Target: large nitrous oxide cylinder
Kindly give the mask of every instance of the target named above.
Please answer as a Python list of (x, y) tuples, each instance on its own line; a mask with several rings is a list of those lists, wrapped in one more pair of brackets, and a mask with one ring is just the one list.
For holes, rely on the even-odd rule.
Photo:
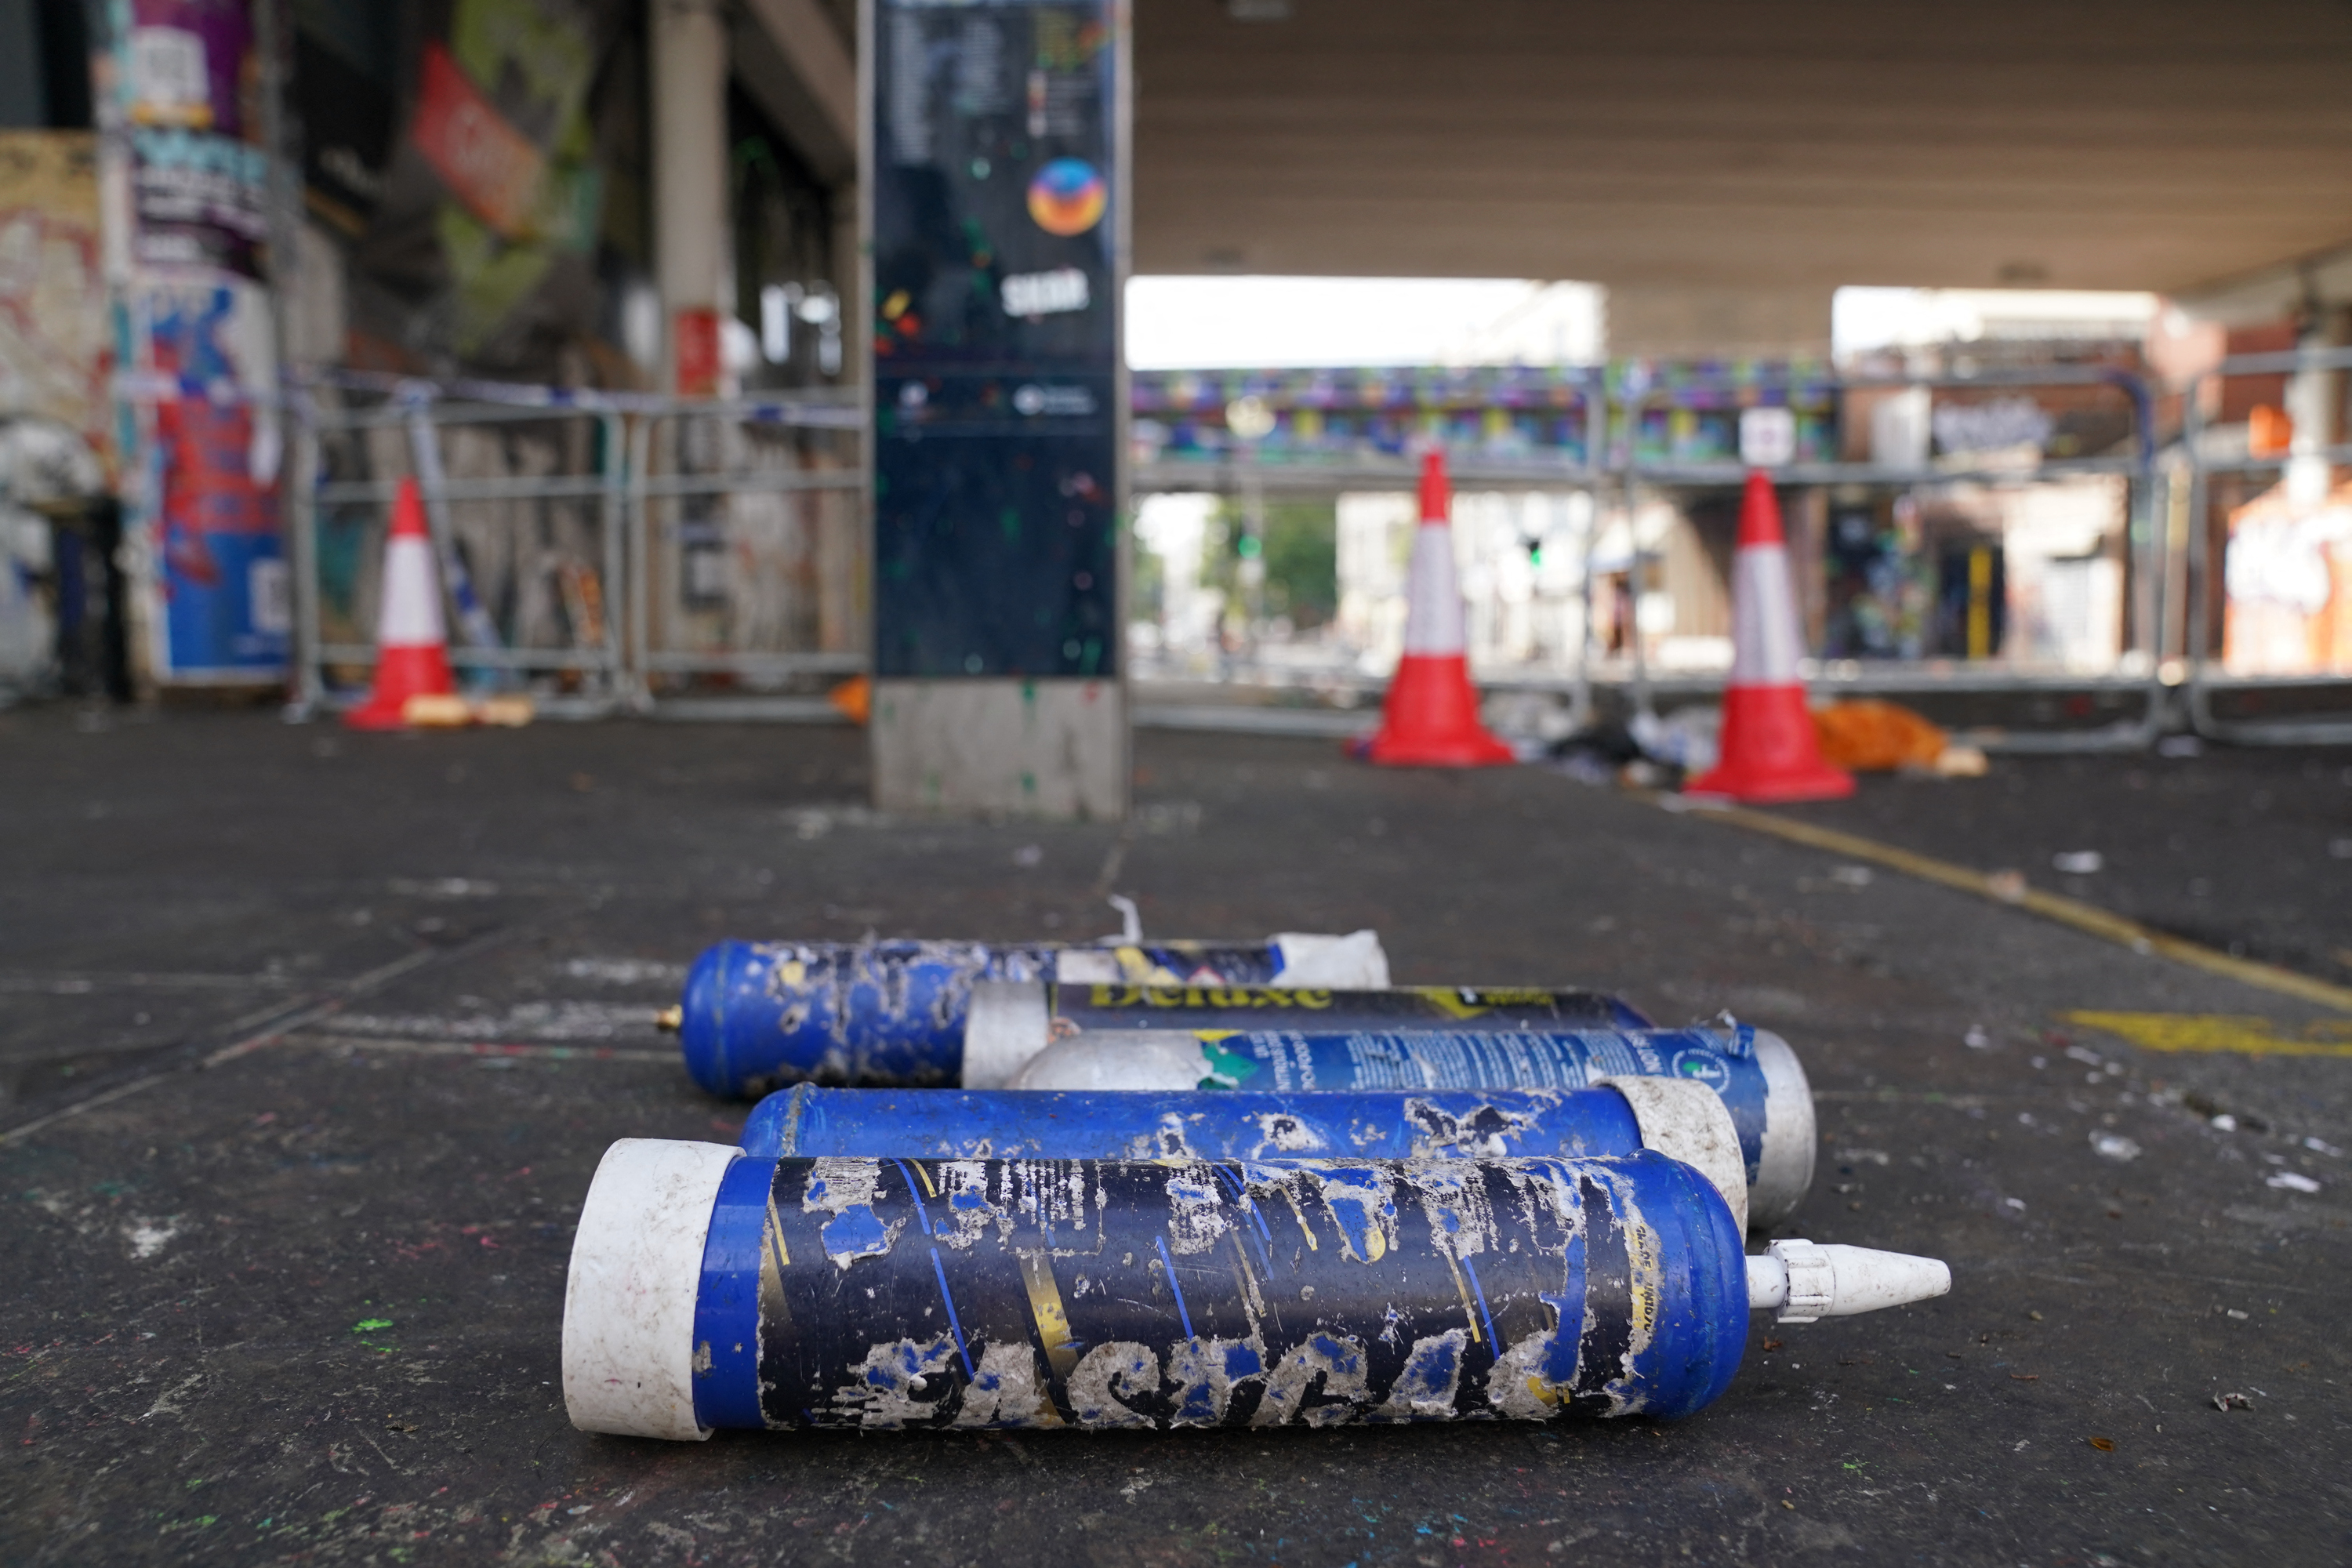
[[(1726, 1182), (1741, 1186), (1739, 1211), (1755, 1200), (1735, 1119), (1711, 1089), (1691, 1079), (1634, 1077), (1576, 1089), (1138, 1093), (1134, 1092), (832, 1089), (805, 1084), (764, 1098), (748, 1118), (740, 1141), (746, 1152), (758, 1157), (876, 1156), (944, 1158), (1280, 1160), (1572, 1157), (1629, 1153), (1645, 1146), (1663, 1147), (1666, 1121), (1721, 1128)], [(1675, 1157), (1705, 1164), (1685, 1144), (1677, 1144)]]
[(723, 1427), (1109, 1428), (1689, 1414), (1720, 1396), (1739, 1363), (1751, 1304), (1802, 1321), (1942, 1294), (1949, 1274), (1936, 1261), (1788, 1241), (1748, 1259), (1732, 1210), (1706, 1174), (1657, 1151), (1570, 1160), (1246, 1163), (751, 1158), (729, 1146), (627, 1140), (608, 1150), (584, 1205), (570, 1268), (563, 1333), (564, 1390), (571, 1419), (586, 1430), (693, 1440)]
[(1343, 1034), (1352, 1031), (1432, 1031), (1487, 1034), (1536, 1032), (1586, 1026), (1617, 1029), (1647, 1029), (1652, 1020), (1620, 998), (1586, 989), (1472, 986), (1421, 986), (1370, 989), (1310, 986), (1288, 980), (1266, 986), (993, 981), (974, 988), (965, 1039), (961, 1088), (1009, 1088), (1032, 1061), (1056, 1043), (1076, 1037), (1129, 1033), (1298, 1031)]
[(1093, 946), (878, 940), (855, 943), (720, 942), (704, 952), (689, 969), (680, 1003), (663, 1021), (677, 1029), (687, 1068), (699, 1085), (717, 1095), (751, 1095), (802, 1079), (845, 1084), (953, 1085), (962, 1073), (967, 1015), (975, 984), (990, 982), (1241, 984), (1275, 983), (1320, 986), (1385, 986), (1389, 969), (1374, 931), (1344, 934), (1282, 933), (1260, 944), (1114, 942)]
[(1762, 1228), (1780, 1224), (1793, 1214), (1810, 1188), (1817, 1139), (1812, 1097), (1796, 1054), (1780, 1036), (1736, 1024), (1684, 1029), (1556, 1028), (1549, 1032), (1485, 1033), (1327, 1029), (1321, 1021), (1286, 1020), (1280, 1030), (1099, 1030), (1067, 1037), (1033, 1058), (1013, 1080), (1016, 1089), (1085, 1091), (1238, 1090), (1339, 1092), (1576, 1089), (1600, 1082), (1665, 1078), (1704, 1084), (1721, 1098), (1737, 1126), (1753, 1198), (1751, 1221)]

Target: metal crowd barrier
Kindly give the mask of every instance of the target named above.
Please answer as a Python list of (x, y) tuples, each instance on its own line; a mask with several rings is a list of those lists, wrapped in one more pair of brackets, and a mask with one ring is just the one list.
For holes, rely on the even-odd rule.
[[(415, 478), (452, 604), (448, 658), (454, 667), (514, 675), (570, 672), (579, 684), (575, 707), (606, 711), (624, 695), (628, 679), (614, 600), (624, 578), (624, 434), (619, 413), (572, 406), (457, 402), (404, 395), (362, 408), (328, 408), (310, 398), (296, 422), (289, 533), (295, 615), (294, 703), (306, 710), (336, 704), (326, 679), (328, 668), (360, 668), (375, 662), (373, 597), (393, 501), (404, 479)], [(556, 459), (550, 471), (451, 476), (448, 447), (463, 441), (467, 459), (496, 453), (493, 467), (532, 466), (542, 454)], [(555, 613), (528, 619), (519, 604), (507, 619), (525, 637), (509, 645), (481, 591), (486, 585), (500, 599), (534, 599)], [(488, 556), (503, 548), (515, 570), (487, 584)], [(558, 530), (577, 534), (584, 524), (594, 536), (584, 551), (551, 539)], [(331, 547), (341, 591), (331, 605), (325, 561)], [(534, 636), (559, 621), (570, 633), (561, 644)], [(586, 462), (564, 464), (566, 447), (585, 450)], [(542, 559), (522, 563), (521, 552), (534, 543)]]
[[(658, 692), (656, 685), (702, 677), (753, 681), (865, 668), (863, 622), (834, 627), (833, 649), (795, 647), (771, 624), (761, 647), (734, 646), (728, 626), (689, 646), (670, 636), (677, 618), (656, 595), (677, 583), (680, 524), (741, 509), (749, 498), (858, 493), (864, 481), (854, 459), (863, 419), (853, 399), (826, 395), (715, 402), (484, 383), (436, 384), (358, 372), (313, 376), (293, 402), (293, 475), (313, 479), (288, 485), (295, 637), (292, 702), (298, 713), (333, 708), (360, 695), (330, 689), (329, 669), (361, 670), (373, 663), (373, 593), (391, 504), (404, 478), (416, 479), (448, 592), (450, 663), (500, 678), (559, 675), (572, 689), (539, 700), (549, 716), (595, 717), (624, 709), (669, 717), (809, 717), (830, 712), (818, 698), (698, 700)], [(538, 467), (550, 450), (576, 458), (529, 473), (450, 474), (452, 454), (465, 451), (478, 467), (483, 438), (514, 447), (524, 467)], [(858, 580), (866, 553), (865, 529), (853, 503), (832, 525), (849, 558), (845, 576)], [(679, 460), (682, 431), (718, 435), (714, 460)], [(847, 449), (840, 467), (814, 469), (803, 460), (827, 440)], [(482, 555), (501, 555), (509, 568), (533, 545), (542, 557), (484, 581)], [(741, 461), (747, 445), (770, 447), (765, 461)], [(730, 570), (712, 584), (722, 596), (737, 586)], [(525, 616), (534, 596), (541, 612), (560, 599), (561, 614)], [(546, 536), (568, 522), (573, 549)], [(583, 522), (594, 535), (587, 549), (577, 548)], [(507, 508), (505, 518), (483, 519), (480, 508)], [(528, 580), (552, 566), (560, 583)], [(790, 463), (774, 461), (779, 435)]]
[[(348, 373), (315, 379), (292, 401), (294, 473), (320, 479), (289, 487), (299, 707), (331, 706), (326, 668), (373, 663), (364, 594), (344, 605), (331, 642), (322, 590), (322, 517), (384, 514), (402, 474), (417, 474), (443, 561), (462, 561), (460, 508), (562, 508), (593, 523), (595, 616), (562, 646), (501, 646), (457, 589), (451, 662), (511, 675), (568, 674), (578, 689), (553, 707), (586, 715), (625, 708), (672, 717), (811, 717), (824, 711), (821, 698), (757, 693), (797, 677), (854, 674), (866, 668), (864, 599), (827, 629), (737, 625), (703, 588), (728, 586), (726, 573), (696, 585), (688, 555), (727, 542), (724, 512), (749, 499), (777, 497), (813, 537), (832, 531), (835, 574), (861, 585), (871, 557), (856, 455), (863, 415), (849, 394), (711, 402), (473, 383), (441, 385)], [(2215, 712), (2215, 694), (2255, 688), (2346, 693), (2344, 675), (2231, 677), (2211, 649), (2211, 481), (2216, 475), (2282, 471), (2297, 460), (2352, 465), (2352, 445), (2303, 441), (2286, 453), (2225, 455), (2208, 449), (2206, 389), (2231, 377), (2352, 370), (2352, 348), (2232, 357), (2189, 385), (2180, 446), (2158, 456), (2150, 389), (2137, 374), (2101, 367), (2048, 367), (1945, 375), (1803, 378), (1812, 392), (2107, 385), (2129, 400), (2133, 425), (2128, 453), (1974, 468), (1803, 459), (1774, 470), (1781, 485), (1909, 487), (1965, 483), (2017, 485), (2083, 475), (2116, 475), (2126, 483), (2127, 639), (2114, 670), (2067, 673), (1976, 661), (1824, 661), (1813, 678), (1817, 689), (1906, 693), (2137, 692), (2145, 701), (2139, 717), (2095, 729), (2009, 731), (1974, 737), (2004, 751), (2062, 752), (2144, 749), (2173, 721), (2175, 684), (2195, 732), (2218, 742), (2284, 744), (2352, 741), (2352, 719), (2231, 720)], [(1595, 683), (1591, 563), (1602, 500), (1631, 503), (1642, 488), (1736, 487), (1746, 472), (1737, 462), (1682, 462), (1639, 455), (1627, 437), (1665, 387), (1636, 384), (1586, 396), (1591, 428), (1582, 461), (1466, 454), (1453, 464), (1458, 489), (1592, 491), (1597, 517), (1585, 530), (1583, 646), (1571, 672), (1497, 671), (1490, 684), (1503, 689), (1573, 691), (1587, 707)], [(1260, 462), (1244, 448), (1222, 462), (1140, 464), (1134, 489), (1285, 492), (1411, 489), (1414, 464), (1405, 458)], [(453, 478), (435, 471), (455, 431), (562, 432), (567, 421), (592, 459), (564, 471)], [(1721, 677), (1650, 672), (1637, 635), (1628, 643), (1633, 700), (1712, 691)], [(1790, 382), (1700, 370), (1682, 377), (1751, 403), (1785, 397)], [(660, 687), (700, 678), (752, 688), (753, 694), (712, 698)], [(373, 573), (381, 555), (380, 521), (362, 531), (357, 577)], [(329, 406), (321, 384), (344, 397), (376, 397), (368, 407)], [(2187, 514), (2186, 538), (2158, 521), (2166, 510)], [(832, 519), (810, 514), (831, 497), (849, 500)]]
[(2352, 712), (2343, 717), (2264, 720), (2224, 719), (2213, 712), (2217, 691), (2287, 689), (2352, 698), (2352, 670), (2314, 675), (2236, 677), (2214, 671), (2215, 652), (2209, 647), (2215, 574), (2221, 573), (2226, 585), (2226, 562), (2212, 559), (2211, 478), (2220, 474), (2284, 473), (2299, 461), (2325, 465), (2331, 482), (2336, 466), (2352, 464), (2352, 445), (2298, 436), (2284, 452), (2224, 456), (2207, 450), (2204, 393), (2235, 377), (2352, 371), (2352, 347), (2231, 356), (2190, 384), (2186, 395), (2183, 442), (2189, 479), (2186, 632), (2186, 705), (2189, 722), (2197, 735), (2225, 743), (2256, 745), (2352, 743)]
[[(2153, 524), (2159, 486), (2152, 395), (2141, 377), (2109, 366), (2047, 366), (1945, 374), (1853, 377), (1791, 369), (1740, 374), (1729, 370), (1638, 367), (1604, 386), (1597, 376), (1586, 399), (1591, 424), (1583, 462), (1516, 459), (1470, 453), (1450, 460), (1456, 490), (1591, 491), (1597, 514), (1582, 533), (1581, 644), (1572, 668), (1553, 674), (1528, 668), (1488, 671), (1480, 683), (1493, 689), (1566, 692), (1580, 717), (1590, 713), (1598, 674), (1593, 594), (1601, 510), (1612, 503), (1629, 519), (1643, 488), (1737, 488), (1748, 470), (1737, 461), (1693, 462), (1643, 456), (1638, 441), (1642, 415), (1696, 387), (1718, 412), (1747, 404), (1842, 399), (1847, 392), (1930, 388), (2111, 387), (2130, 405), (2129, 449), (2122, 454), (2043, 458), (2030, 468), (1926, 464), (1916, 467), (1808, 458), (1778, 466), (1773, 478), (1783, 486), (1913, 487), (1963, 483), (2021, 485), (2082, 476), (2120, 477), (2127, 487), (2124, 521), (2131, 588), (2123, 611), (2133, 634), (2111, 670), (2070, 672), (1968, 660), (1822, 660), (1813, 680), (1816, 689), (1856, 693), (2129, 693), (2142, 698), (2139, 717), (2092, 729), (1981, 732), (1971, 737), (1990, 748), (2016, 752), (2118, 751), (2146, 748), (2167, 728), (2170, 707), (2162, 658), (2169, 563), (2161, 533)], [(1412, 489), (1410, 460), (1255, 460), (1244, 447), (1217, 461), (1160, 461), (1140, 465), (1134, 488), (1139, 492), (1202, 489), (1240, 495)], [(1656, 698), (1719, 692), (1723, 674), (1661, 674), (1650, 668), (1643, 636), (1628, 638), (1623, 680), (1635, 710), (1652, 712)], [(1631, 563), (1637, 576), (1655, 556), (1635, 543)]]
[[(1838, 460), (1793, 460), (1771, 470), (1780, 486), (1917, 487), (1964, 484), (2018, 486), (2077, 477), (2115, 476), (2126, 481), (2125, 545), (2133, 587), (2124, 607), (2131, 645), (2119, 651), (2118, 668), (2103, 675), (1978, 665), (1971, 661), (1832, 661), (1814, 678), (1814, 688), (1915, 694), (2136, 689), (2145, 697), (2140, 717), (2093, 729), (1976, 731), (1968, 738), (1992, 751), (2041, 753), (2131, 751), (2151, 746), (2167, 725), (2168, 698), (2160, 667), (2166, 553), (2153, 521), (2157, 485), (2154, 401), (2145, 380), (2125, 370), (2096, 366), (1990, 368), (1968, 374), (1758, 378), (1758, 390), (1785, 395), (1801, 388), (1841, 399), (1852, 392), (2106, 386), (2124, 395), (2131, 409), (2130, 451), (2120, 455), (2054, 458), (2043, 455), (2031, 468), (1931, 462), (1916, 466)], [(1626, 450), (1618, 471), (1630, 502), (1634, 487), (1734, 487), (1742, 482), (1747, 469), (1737, 462), (1696, 463), (1642, 459)], [(1663, 391), (1653, 386), (1619, 402), (1630, 427)], [(1647, 708), (1646, 673), (1640, 666), (1636, 636), (1636, 706)], [(2122, 666), (2144, 664), (2144, 674), (2133, 675)], [(1716, 384), (1728, 391), (1729, 378), (1717, 375)], [(1685, 386), (1707, 377), (1685, 377)]]
[[(855, 505), (827, 509), (826, 497), (856, 497), (866, 484), (852, 433), (781, 416), (773, 404), (738, 402), (676, 402), (633, 420), (629, 465), (629, 647), (640, 709), (677, 717), (797, 717), (806, 700), (667, 698), (654, 689), (665, 678), (708, 676), (756, 685), (804, 675), (849, 675), (867, 668), (863, 579), (868, 554), (866, 526)], [(813, 594), (761, 595), (756, 576), (777, 563), (754, 560), (741, 535), (761, 524), (772, 536), (797, 531), (814, 558)], [(817, 626), (794, 631), (783, 621), (806, 611), (813, 599)]]

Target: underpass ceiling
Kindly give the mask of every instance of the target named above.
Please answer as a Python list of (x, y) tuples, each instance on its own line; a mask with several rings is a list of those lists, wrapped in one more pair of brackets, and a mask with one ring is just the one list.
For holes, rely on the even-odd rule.
[(1138, 271), (1580, 278), (1609, 283), (1790, 289), (1859, 283), (2190, 290), (2352, 241), (2352, 11), (2343, 0), (2238, 0), (2232, 4), (1755, 5), (1704, 0), (1667, 6), (1604, 5), (1570, 0), (1296, 0), (1288, 21), (1237, 22), (1220, 0), (1140, 0), (1136, 6), (1136, 268)]

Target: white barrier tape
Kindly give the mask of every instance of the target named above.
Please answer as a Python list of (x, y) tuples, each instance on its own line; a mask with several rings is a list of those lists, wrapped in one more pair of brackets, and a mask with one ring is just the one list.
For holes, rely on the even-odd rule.
[(460, 378), (444, 381), (361, 372), (331, 371), (289, 373), (293, 391), (249, 391), (225, 380), (206, 382), (152, 372), (118, 372), (110, 384), (116, 401), (152, 405), (200, 400), (220, 406), (245, 405), (294, 409), (308, 416), (313, 410), (309, 390), (322, 387), (383, 394), (402, 403), (465, 402), (581, 412), (652, 415), (711, 411), (747, 421), (823, 429), (863, 429), (866, 416), (857, 407), (782, 399), (718, 400), (708, 405), (656, 395), (552, 387)]

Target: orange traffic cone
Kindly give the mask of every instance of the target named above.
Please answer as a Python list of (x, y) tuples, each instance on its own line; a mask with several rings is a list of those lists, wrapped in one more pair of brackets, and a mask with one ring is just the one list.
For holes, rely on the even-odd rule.
[(379, 655), (369, 700), (343, 715), (346, 725), (361, 729), (396, 729), (406, 725), (405, 709), (411, 698), (448, 696), (455, 690), (446, 654), (439, 575), (415, 479), (404, 479), (396, 493), (384, 560), (379, 622)]
[(1456, 582), (1449, 521), (1450, 491), (1443, 455), (1433, 450), (1424, 457), (1420, 486), (1421, 516), (1409, 568), (1407, 615), (1402, 656), (1385, 700), (1382, 727), (1363, 750), (1372, 763), (1392, 765), (1474, 766), (1507, 763), (1517, 760), (1509, 747), (1488, 732), (1479, 721), (1477, 696), (1468, 679), (1465, 649), (1464, 608)]
[(855, 725), (864, 727), (869, 722), (872, 697), (872, 682), (868, 676), (861, 674), (842, 681), (828, 692), (828, 701)]
[(1771, 484), (1763, 472), (1752, 470), (1748, 479), (1737, 542), (1733, 603), (1734, 660), (1725, 701), (1719, 764), (1685, 786), (1686, 793), (1767, 803), (1842, 798), (1854, 792), (1852, 775), (1823, 763), (1798, 670), (1801, 637), (1780, 511)]

